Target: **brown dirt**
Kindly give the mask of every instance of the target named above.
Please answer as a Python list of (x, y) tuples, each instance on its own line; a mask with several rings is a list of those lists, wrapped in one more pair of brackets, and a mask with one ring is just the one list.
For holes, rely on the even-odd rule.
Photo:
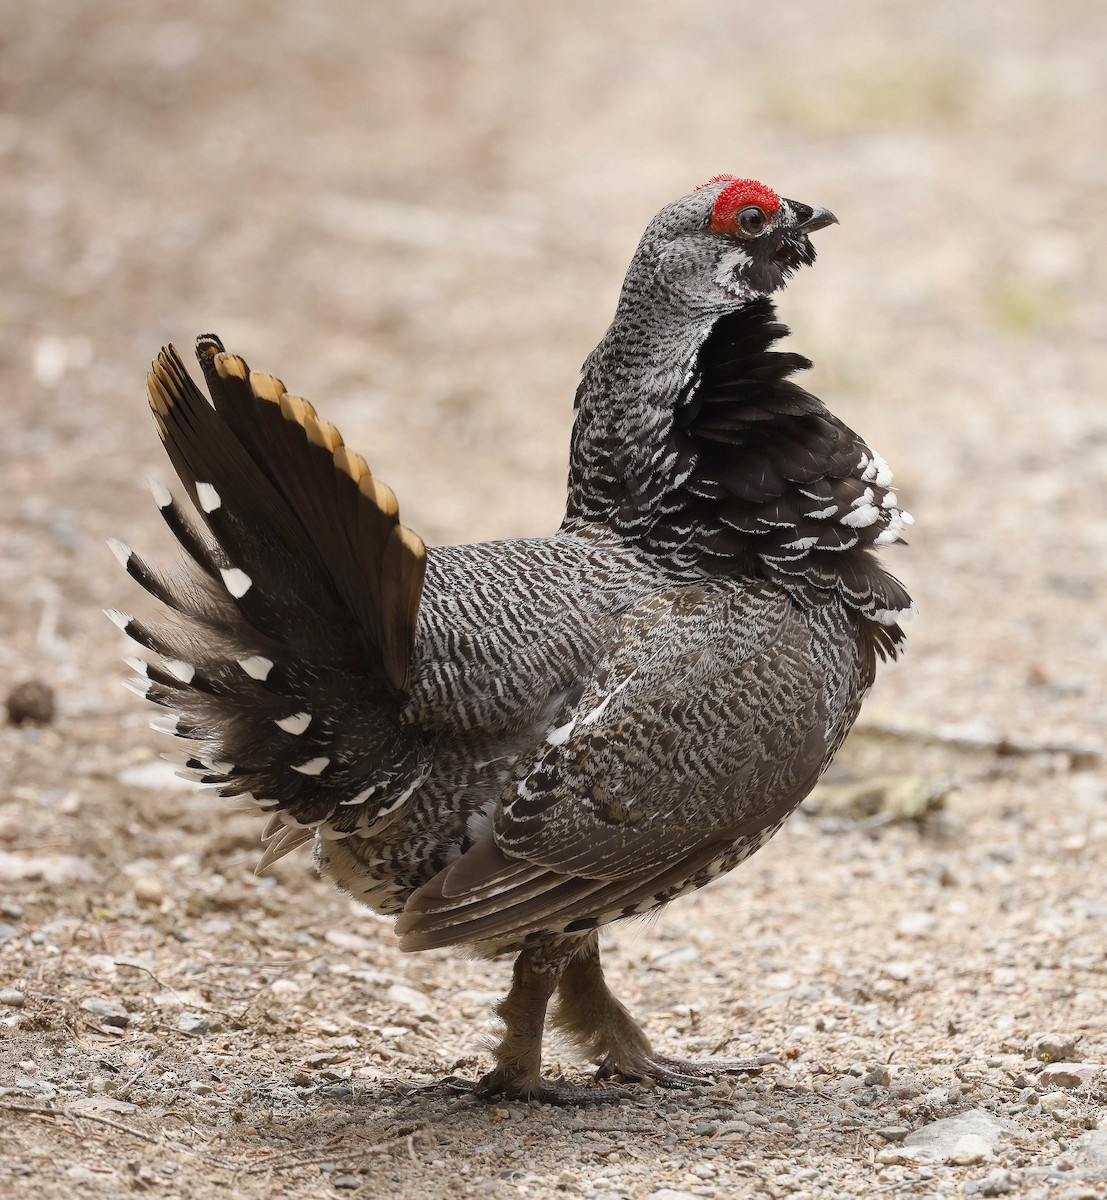
[[(1044, 1029), (1075, 1037), (1078, 1060), (1107, 1060), (1107, 768), (1099, 757), (1107, 712), (1107, 411), (1103, 408), (1107, 178), (1107, 9), (1094, 0), (976, 5), (659, 3), (289, 5), (56, 0), (3, 7), (0, 82), (0, 480), (0, 684), (45, 679), (58, 697), (53, 725), (0, 725), (0, 1193), (33, 1196), (540, 1196), (807, 1195), (1104, 1195), (1090, 1157), (1107, 1136), (1104, 1079), (1073, 1091), (1042, 1083), (1033, 1036)], [(255, 880), (256, 821), (166, 779), (141, 705), (119, 690), (121, 642), (98, 610), (137, 601), (102, 542), (113, 533), (164, 555), (167, 540), (141, 481), (166, 472), (143, 410), (142, 375), (158, 344), (208, 329), (318, 403), (402, 495), (406, 520), (433, 542), (548, 531), (559, 519), (575, 369), (604, 327), (637, 234), (657, 206), (712, 174), (731, 169), (838, 212), (817, 268), (796, 279), (781, 308), (817, 367), (810, 384), (889, 458), (916, 524), (911, 549), (894, 555), (921, 608), (905, 662), (884, 672), (832, 787), (753, 862), (645, 926), (614, 930), (608, 957), (612, 981), (662, 1047), (686, 1053), (776, 1051), (784, 1065), (690, 1095), (642, 1091), (623, 1105), (570, 1112), (516, 1105), (485, 1107), (417, 1084), (482, 1069), (490, 998), (504, 989), (509, 968), (440, 954), (400, 956), (389, 927), (316, 880), (302, 856)], [(922, 1163), (903, 1153), (902, 1132), (975, 1107), (1013, 1120), (1013, 1136), (976, 1161)], [(81, 1007), (95, 998), (125, 1007), (124, 1018)]]

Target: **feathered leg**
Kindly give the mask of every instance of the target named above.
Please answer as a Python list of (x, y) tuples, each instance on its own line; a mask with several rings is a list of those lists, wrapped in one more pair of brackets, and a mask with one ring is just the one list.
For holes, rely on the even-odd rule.
[[(560, 1105), (617, 1101), (630, 1095), (620, 1087), (584, 1087), (542, 1077), (541, 1054), (547, 1007), (561, 977), (579, 949), (579, 942), (559, 939), (553, 942), (540, 943), (521, 952), (515, 962), (511, 989), (495, 1011), (504, 1023), (504, 1032), (494, 1052), (496, 1067), (472, 1086), (478, 1096), (490, 1100), (500, 1097), (537, 1100)], [(463, 1086), (463, 1081), (454, 1079), (451, 1083)]]
[(599, 1063), (597, 1080), (620, 1076), (633, 1082), (648, 1078), (665, 1087), (686, 1088), (711, 1083), (716, 1075), (734, 1073), (757, 1073), (769, 1062), (778, 1061), (767, 1055), (751, 1060), (725, 1059), (686, 1060), (657, 1054), (640, 1026), (607, 986), (600, 961), (598, 939), (593, 934), (564, 967), (558, 980), (558, 999), (551, 1021)]

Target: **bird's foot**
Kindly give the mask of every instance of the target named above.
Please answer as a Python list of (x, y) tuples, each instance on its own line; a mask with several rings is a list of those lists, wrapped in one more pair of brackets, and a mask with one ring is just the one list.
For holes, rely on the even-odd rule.
[(474, 1082), (454, 1075), (442, 1081), (447, 1086), (456, 1091), (468, 1093), (488, 1102), (503, 1100), (532, 1100), (560, 1106), (573, 1106), (598, 1103), (613, 1103), (630, 1097), (632, 1093), (624, 1088), (616, 1086), (601, 1087), (576, 1085), (560, 1080), (526, 1074), (522, 1075), (495, 1069)]
[(711, 1058), (698, 1060), (689, 1060), (652, 1053), (636, 1054), (623, 1061), (617, 1061), (612, 1054), (600, 1062), (595, 1077), (599, 1081), (617, 1076), (635, 1083), (647, 1079), (663, 1087), (683, 1089), (712, 1084), (720, 1074), (759, 1074), (764, 1067), (782, 1061), (771, 1054), (748, 1059)]

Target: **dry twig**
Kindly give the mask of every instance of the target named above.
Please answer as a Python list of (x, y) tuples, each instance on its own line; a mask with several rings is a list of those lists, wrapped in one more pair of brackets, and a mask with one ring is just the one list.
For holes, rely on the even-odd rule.
[(75, 1121), (85, 1120), (103, 1125), (128, 1134), (148, 1143), (158, 1145), (162, 1144), (161, 1140), (131, 1126), (96, 1113), (88, 1112), (75, 1112), (64, 1109), (38, 1105), (19, 1105), (0, 1100), (0, 1108), (8, 1111), (59, 1118), (60, 1117)]

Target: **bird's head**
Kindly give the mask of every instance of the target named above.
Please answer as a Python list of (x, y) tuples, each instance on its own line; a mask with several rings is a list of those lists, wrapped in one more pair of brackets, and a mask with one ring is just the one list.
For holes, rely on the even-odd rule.
[(730, 307), (737, 300), (748, 300), (778, 291), (799, 267), (812, 264), (817, 256), (808, 235), (838, 220), (828, 210), (781, 197), (775, 191), (757, 181), (721, 174), (660, 211), (647, 229), (639, 250), (639, 258), (653, 258), (660, 277), (694, 303)]

